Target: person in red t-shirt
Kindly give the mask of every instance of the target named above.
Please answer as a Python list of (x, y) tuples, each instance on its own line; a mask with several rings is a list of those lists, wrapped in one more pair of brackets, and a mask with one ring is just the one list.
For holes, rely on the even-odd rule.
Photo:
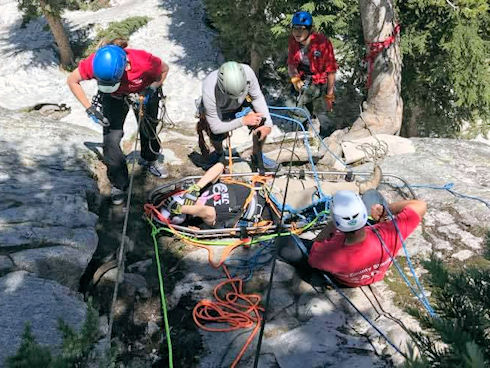
[[(165, 168), (156, 162), (160, 148), (159, 140), (150, 133), (156, 129), (161, 87), (168, 74), (169, 66), (159, 58), (142, 50), (126, 48), (127, 43), (120, 39), (116, 39), (111, 44), (103, 46), (80, 62), (78, 66), (67, 78), (67, 82), (71, 91), (84, 107), (90, 118), (103, 125), (104, 161), (107, 167), (107, 175), (112, 185), (111, 196), (113, 204), (123, 204), (125, 196), (125, 192), (129, 184), (129, 177), (125, 157), (120, 147), (120, 143), (123, 136), (123, 127), (129, 108), (126, 97), (132, 93), (145, 94), (144, 106), (145, 118), (140, 130), (141, 148), (141, 157), (140, 164), (147, 168), (150, 173), (163, 179), (168, 176)], [(80, 84), (81, 80), (97, 79), (101, 109), (96, 103), (91, 104)]]
[[(392, 257), (396, 256), (402, 245), (399, 235), (395, 227), (395, 220), (402, 236), (405, 240), (417, 227), (426, 211), (426, 203), (419, 200), (404, 200), (390, 204), (389, 208), (395, 219), (384, 221), (384, 201), (379, 193), (374, 190), (366, 192), (364, 196), (371, 197), (376, 196), (382, 199), (375, 202), (371, 207), (371, 217), (379, 222), (371, 227), (366, 225), (368, 218), (366, 206), (361, 198), (353, 192), (343, 190), (335, 193), (332, 199), (331, 208), (333, 221), (318, 235), (312, 245), (304, 244), (298, 239), (294, 242), (284, 242), (280, 246), (279, 254), (287, 261), (300, 267), (304, 268), (306, 262), (305, 253), (309, 253), (307, 260), (310, 267), (329, 273), (337, 283), (350, 287), (364, 286), (382, 280), (386, 272), (392, 264)], [(382, 244), (380, 238), (385, 243), (387, 250)], [(302, 254), (297, 246), (302, 247)], [(368, 198), (366, 202), (374, 203)]]
[(296, 98), (296, 106), (301, 107), (306, 107), (310, 113), (315, 114), (320, 122), (320, 133), (322, 137), (330, 135), (336, 128), (327, 116), (327, 112), (333, 112), (335, 75), (338, 68), (336, 61), (332, 44), (324, 35), (312, 31), (313, 21), (311, 14), (305, 11), (299, 11), (292, 16), (292, 32), (288, 44), (288, 73), (293, 87), (300, 97)]

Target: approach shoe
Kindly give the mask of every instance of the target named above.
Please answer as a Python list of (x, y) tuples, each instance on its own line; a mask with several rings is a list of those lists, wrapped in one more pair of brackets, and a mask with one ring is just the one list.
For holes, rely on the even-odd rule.
[(139, 164), (148, 170), (148, 172), (152, 174), (154, 176), (163, 179), (168, 177), (168, 172), (164, 166), (164, 165), (155, 160), (156, 161), (148, 161), (144, 159), (139, 159)]
[(374, 166), (373, 174), (367, 180), (363, 181), (356, 181), (356, 183), (359, 189), (359, 192), (361, 195), (367, 192), (368, 190), (373, 189), (377, 189), (382, 179), (382, 171), (379, 165)]
[(120, 205), (124, 203), (126, 196), (126, 192), (116, 187), (112, 186), (110, 195), (112, 204), (115, 205)]

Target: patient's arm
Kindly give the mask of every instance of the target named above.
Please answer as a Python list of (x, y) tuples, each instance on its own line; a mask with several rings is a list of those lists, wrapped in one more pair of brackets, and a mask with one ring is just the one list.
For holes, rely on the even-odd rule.
[(187, 214), (201, 218), (206, 224), (211, 226), (215, 224), (216, 218), (216, 212), (214, 207), (202, 205), (183, 205), (181, 209), (183, 214)]

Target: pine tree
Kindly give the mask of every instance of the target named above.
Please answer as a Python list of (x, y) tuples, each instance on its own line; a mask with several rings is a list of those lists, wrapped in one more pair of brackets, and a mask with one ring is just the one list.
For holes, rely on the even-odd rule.
[(490, 276), (488, 268), (467, 267), (457, 271), (449, 272), (441, 260), (433, 259), (429, 262), (425, 262), (424, 266), (428, 269), (433, 300), (438, 317), (432, 318), (413, 310), (412, 312), (420, 321), (425, 332), (412, 332), (421, 355), (418, 359), (412, 356), (405, 365), (409, 368), (430, 367), (461, 367), (468, 368), (490, 366), (490, 336), (489, 332), (490, 324)]
[(27, 19), (40, 13), (44, 15), (58, 47), (61, 65), (65, 68), (72, 66), (74, 62), (74, 59), (68, 36), (63, 26), (61, 18), (61, 12), (72, 3), (72, 1), (54, 0), (18, 0), (18, 6), (20, 10), (25, 12)]
[(402, 94), (405, 104), (405, 120), (411, 124), (411, 136), (417, 133), (421, 135), (454, 136), (460, 129), (464, 122), (469, 122), (475, 128), (475, 132), (488, 130), (490, 114), (490, 77), (488, 60), (490, 59), (488, 35), (490, 20), (488, 0), (466, 0), (450, 1), (428, 0), (405, 0), (398, 2), (399, 13), (402, 26), (402, 49), (404, 58), (402, 76)]

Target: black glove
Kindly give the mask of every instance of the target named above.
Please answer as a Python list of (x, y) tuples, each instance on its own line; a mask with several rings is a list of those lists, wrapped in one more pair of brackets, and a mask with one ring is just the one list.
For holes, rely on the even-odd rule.
[(145, 96), (143, 101), (144, 105), (147, 105), (152, 96), (157, 92), (157, 88), (150, 85), (143, 91), (143, 95)]
[(184, 195), (184, 205), (194, 205), (199, 197), (201, 188), (196, 184), (194, 184), (189, 187)]
[(86, 109), (86, 112), (91, 119), (96, 123), (101, 125), (107, 128), (110, 124), (109, 120), (99, 111), (98, 111), (93, 105)]
[(178, 215), (182, 214), (182, 205), (177, 202), (174, 198), (170, 197), (164, 201), (163, 206), (173, 215)]

